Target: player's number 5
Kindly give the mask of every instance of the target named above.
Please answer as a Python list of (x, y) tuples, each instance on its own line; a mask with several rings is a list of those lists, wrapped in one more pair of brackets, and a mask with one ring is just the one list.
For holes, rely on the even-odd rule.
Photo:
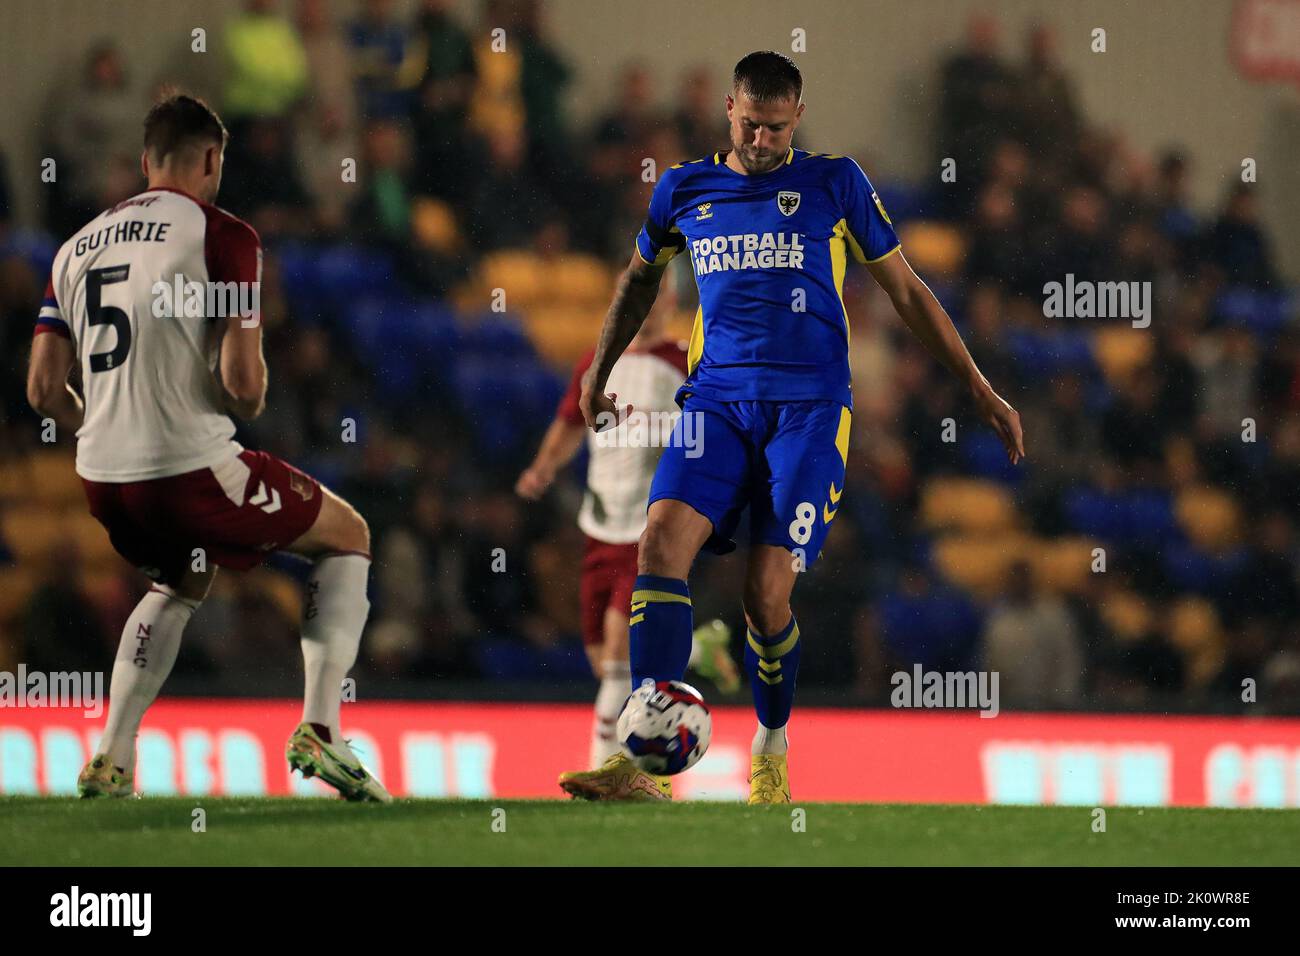
[(130, 350), (132, 335), (129, 318), (121, 308), (101, 305), (101, 292), (103, 285), (127, 281), (130, 265), (125, 265), (89, 270), (86, 276), (86, 297), (87, 319), (90, 326), (109, 325), (116, 331), (116, 345), (108, 352), (92, 353), (89, 357), (89, 367), (92, 372), (101, 372), (120, 367)]

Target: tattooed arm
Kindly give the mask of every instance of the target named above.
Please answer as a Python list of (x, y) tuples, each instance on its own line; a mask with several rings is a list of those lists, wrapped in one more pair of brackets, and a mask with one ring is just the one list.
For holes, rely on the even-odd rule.
[(621, 413), (616, 403), (617, 396), (605, 394), (606, 383), (615, 364), (640, 329), (655, 301), (666, 266), (647, 263), (640, 254), (634, 252), (631, 262), (618, 281), (611, 306), (605, 320), (591, 365), (583, 378), (579, 407), (588, 426), (598, 431), (615, 425), (631, 411), (631, 406), (626, 406)]

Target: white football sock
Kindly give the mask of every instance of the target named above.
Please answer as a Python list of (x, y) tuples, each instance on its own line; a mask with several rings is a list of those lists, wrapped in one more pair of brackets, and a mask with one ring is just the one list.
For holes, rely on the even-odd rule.
[(751, 745), (751, 755), (770, 754), (786, 754), (788, 750), (788, 743), (785, 725), (777, 729), (768, 728), (759, 723)]
[(136, 738), (145, 712), (156, 698), (176, 660), (184, 629), (198, 603), (185, 600), (167, 588), (154, 587), (141, 599), (125, 624), (111, 675), (108, 717), (99, 750), (107, 755), (112, 763), (129, 773), (133, 772), (136, 758)]
[(355, 662), (369, 609), (367, 582), (371, 562), (369, 557), (358, 554), (334, 554), (319, 559), (309, 580), (301, 637), (305, 674), (303, 722), (322, 724), (329, 730), (332, 743), (346, 750), (340, 727), (342, 682)]
[(616, 731), (617, 720), (624, 703), (631, 692), (630, 664), (626, 661), (606, 662), (603, 666), (603, 675), (595, 701), (595, 717), (592, 728), (590, 755), (590, 766), (595, 769), (620, 749)]

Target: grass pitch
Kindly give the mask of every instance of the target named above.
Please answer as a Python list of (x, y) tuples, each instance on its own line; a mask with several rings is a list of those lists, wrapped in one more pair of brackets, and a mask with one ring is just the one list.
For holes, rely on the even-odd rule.
[[(153, 798), (125, 801), (0, 797), (0, 865), (128, 866), (137, 865), (418, 865), (422, 866), (597, 865), (1292, 865), (1300, 864), (1300, 810), (1244, 810), (1184, 808), (1108, 808), (1105, 833), (1093, 833), (1093, 808), (923, 805), (802, 804), (804, 831), (799, 833), (792, 808), (703, 803), (629, 805), (548, 801), (401, 800), (389, 806), (352, 804), (328, 799), (252, 798)], [(206, 832), (194, 832), (195, 808), (206, 811)]]

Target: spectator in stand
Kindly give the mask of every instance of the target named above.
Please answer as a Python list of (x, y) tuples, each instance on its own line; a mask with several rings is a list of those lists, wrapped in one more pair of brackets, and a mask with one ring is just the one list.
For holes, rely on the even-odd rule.
[(1276, 285), (1277, 279), (1273, 264), (1270, 244), (1259, 223), (1258, 206), (1254, 184), (1237, 183), (1230, 192), (1223, 212), (1211, 228), (1206, 243), (1206, 253), (1211, 267), (1222, 273), (1227, 283), (1258, 289), (1270, 289)]
[(663, 119), (656, 108), (652, 73), (640, 62), (624, 67), (613, 101), (614, 105), (595, 122), (594, 140), (599, 145), (611, 144), (633, 150), (648, 139), (651, 133), (662, 125)]
[(561, 191), (567, 187), (580, 190), (581, 176), (577, 171), (569, 144), (568, 124), (564, 112), (564, 93), (572, 81), (572, 71), (559, 52), (545, 37), (544, 10), (539, 0), (519, 0), (517, 28), (521, 39), (522, 55), (520, 83), (526, 121), (525, 129), (530, 161)]
[(1034, 24), (1027, 34), (1027, 62), (1018, 81), (1019, 101), (1016, 105), (1018, 137), (1032, 153), (1036, 165), (1060, 166), (1075, 150), (1081, 125), (1074, 85), (1065, 74), (1059, 62), (1057, 38), (1054, 29), (1044, 24)]
[(952, 189), (944, 192), (949, 198), (951, 213), (964, 214), (973, 204), (988, 155), (996, 139), (1014, 126), (1015, 118), (1017, 78), (1000, 56), (1000, 24), (988, 14), (975, 14), (968, 20), (964, 48), (946, 61), (941, 68), (938, 157), (956, 159), (958, 175)]
[(1011, 569), (1001, 602), (988, 614), (982, 636), (983, 665), (987, 670), (998, 673), (1001, 702), (1009, 708), (1040, 709), (1068, 709), (1079, 705), (1083, 680), (1084, 657), (1077, 624), (1064, 602), (1036, 583), (1031, 566), (1018, 561)]
[[(311, 232), (315, 221), (312, 201), (302, 181), (291, 143), (291, 128), (283, 119), (259, 118), (245, 121), (240, 144), (241, 157), (238, 162), (227, 162), (224, 168), (221, 195), (222, 206), (251, 223), (266, 241), (282, 236), (301, 236)], [(232, 132), (231, 149), (236, 145)]]
[(416, 101), (416, 91), (425, 66), (420, 51), (412, 41), (410, 30), (393, 16), (391, 0), (364, 0), (362, 14), (348, 26), (347, 35), (354, 62), (357, 96), (362, 118), (370, 120), (408, 118)]
[(1163, 236), (1175, 245), (1179, 252), (1180, 263), (1185, 263), (1201, 230), (1199, 221), (1191, 206), (1188, 196), (1188, 159), (1180, 150), (1167, 150), (1158, 161), (1158, 174), (1154, 199), (1154, 210), (1157, 226)]
[(83, 70), (56, 99), (49, 113), (52, 119), (50, 150), (57, 163), (58, 176), (52, 184), (50, 228), (59, 236), (69, 235), (106, 207), (137, 190), (130, 187), (139, 184), (139, 98), (129, 84), (120, 53), (110, 41), (101, 41), (92, 47), (85, 58)]
[(287, 16), (277, 11), (275, 0), (246, 0), (243, 12), (228, 22), (221, 33), (226, 77), (222, 102), (222, 115), (234, 134), (244, 121), (256, 119), (278, 119), (284, 117), (308, 91), (308, 65), (305, 51), (297, 33)]
[(692, 69), (684, 76), (678, 100), (679, 108), (673, 119), (679, 137), (683, 145), (683, 158), (694, 159), (709, 155), (720, 149), (730, 148), (723, 101), (711, 70), (703, 65)]
[(468, 161), (466, 119), (476, 76), (473, 48), (468, 35), (451, 14), (452, 0), (424, 0), (416, 21), (414, 44), (423, 59), (424, 67), (412, 118), (418, 163), (415, 182), (422, 192), (449, 200), (463, 195), (469, 187), (476, 164)]
[(527, 152), (523, 131), (502, 126), (488, 135), (488, 165), (478, 173), (470, 204), (475, 213), (465, 226), (474, 246), (484, 252), (504, 248), (527, 248), (543, 224), (557, 214), (527, 162)]
[(296, 116), (294, 142), (298, 166), (302, 173), (302, 180), (315, 205), (320, 223), (328, 232), (337, 232), (344, 224), (345, 210), (353, 187), (342, 180), (343, 159), (357, 157), (357, 109), (351, 73), (352, 63), (348, 47), (330, 16), (325, 0), (297, 0), (297, 26), (306, 61), (308, 74), (308, 94), (304, 107)]

